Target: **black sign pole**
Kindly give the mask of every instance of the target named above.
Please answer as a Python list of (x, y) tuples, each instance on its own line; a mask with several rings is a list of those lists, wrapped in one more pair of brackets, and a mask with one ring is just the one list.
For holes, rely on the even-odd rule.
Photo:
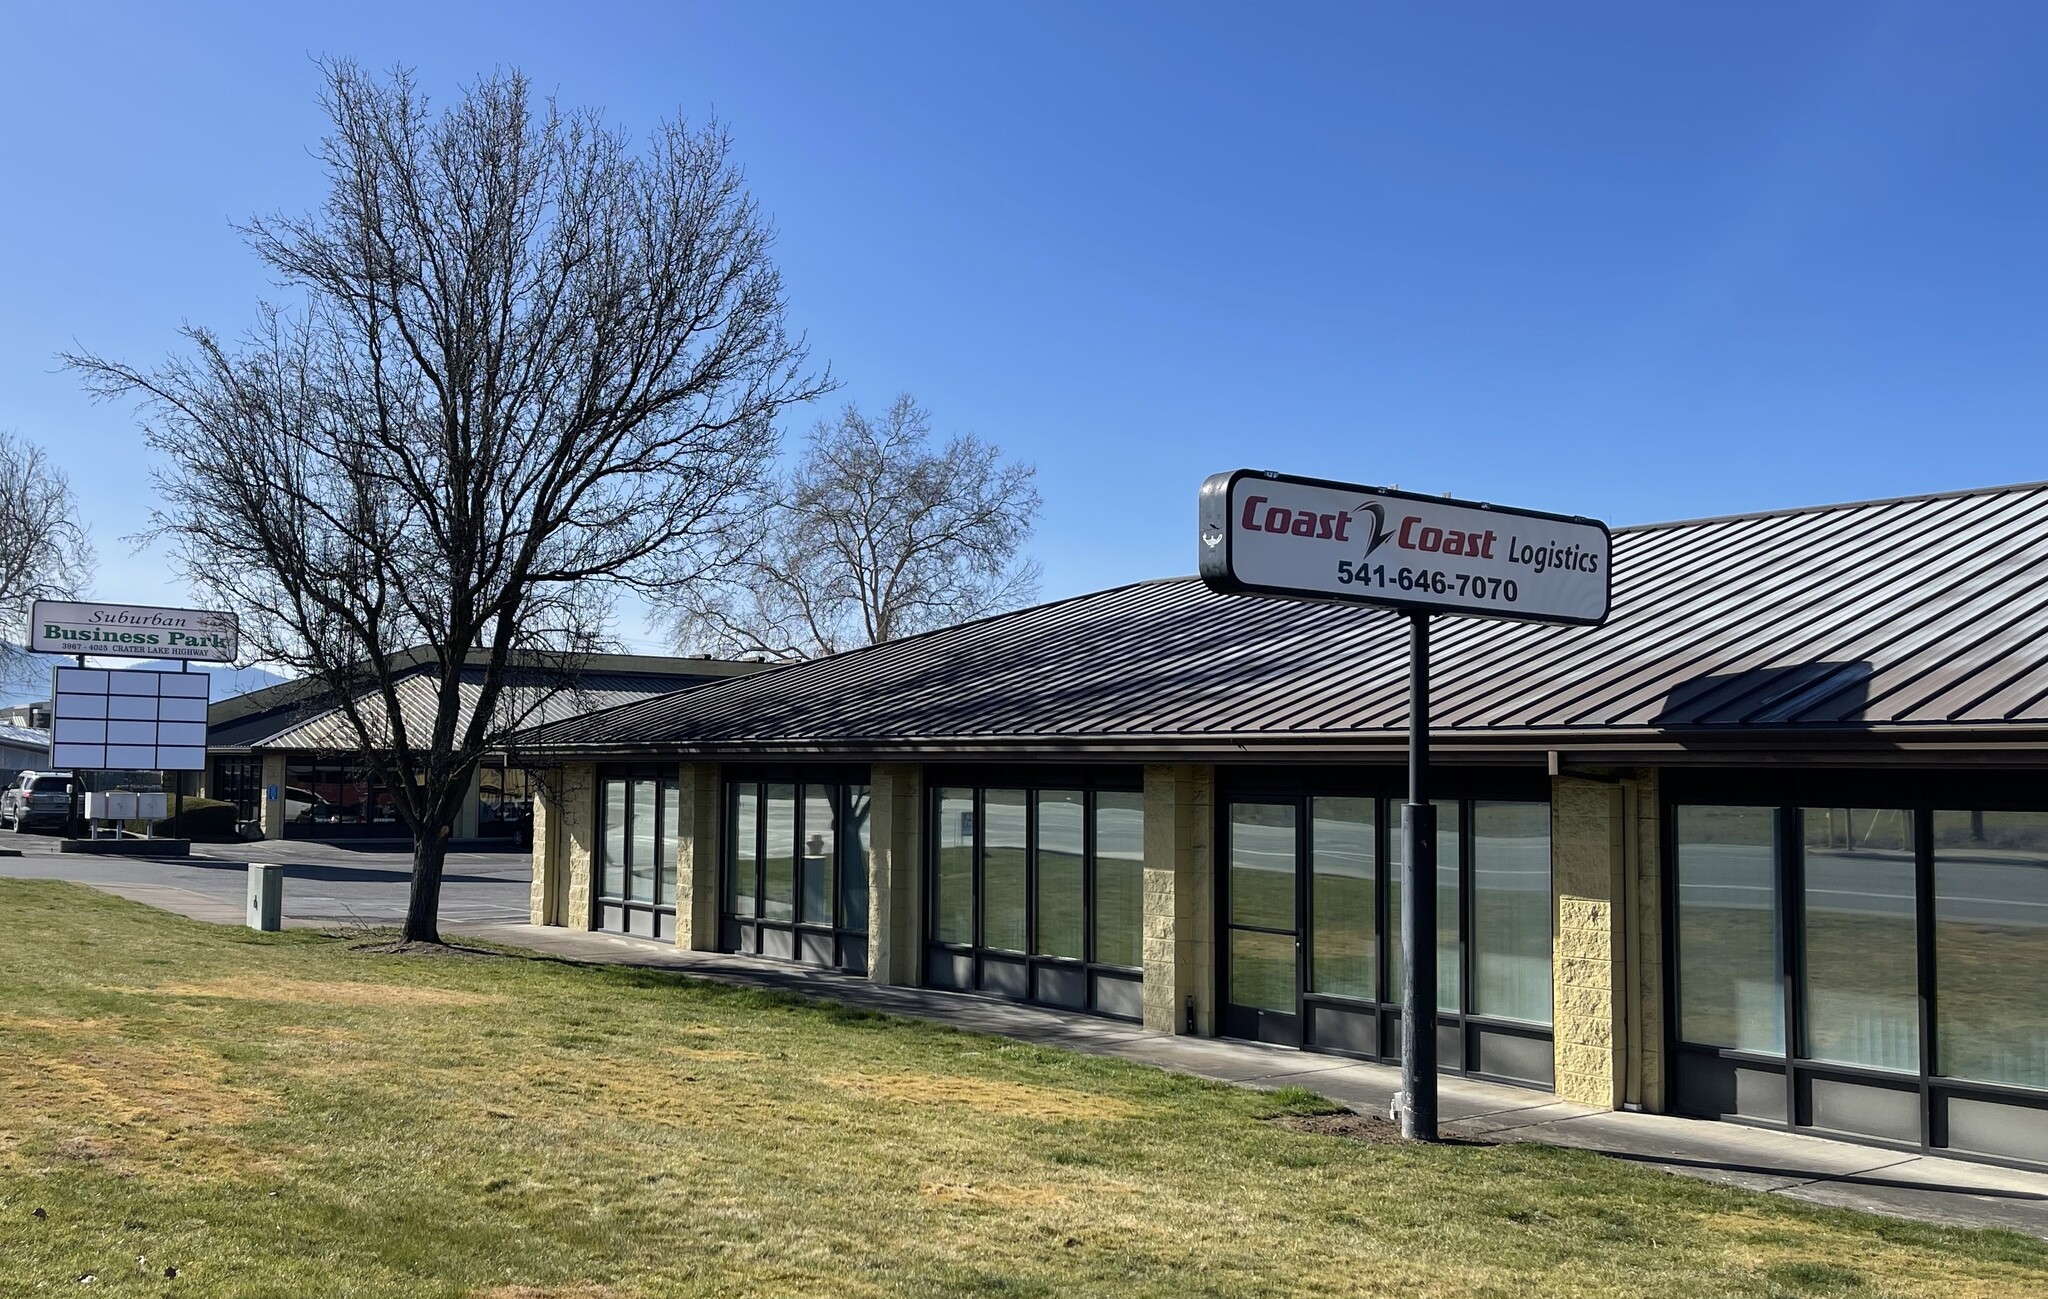
[(1403, 817), (1402, 900), (1401, 921), (1403, 990), (1401, 1039), (1403, 1100), (1400, 1122), (1403, 1137), (1432, 1142), (1438, 1140), (1436, 1003), (1437, 999), (1437, 910), (1435, 809), (1428, 796), (1427, 777), (1430, 714), (1429, 691), (1429, 614), (1410, 612), (1409, 794)]

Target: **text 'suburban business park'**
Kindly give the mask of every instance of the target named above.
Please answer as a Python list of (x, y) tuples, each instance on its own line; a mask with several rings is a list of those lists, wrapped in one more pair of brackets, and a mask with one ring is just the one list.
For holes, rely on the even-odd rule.
[[(1440, 1053), (1445, 1069), (1523, 1083), (1575, 1101), (1794, 1127), (1999, 1160), (2048, 1164), (2048, 485), (2028, 486), (1616, 530), (1610, 615), (1600, 627), (1448, 619), (1438, 629), (1432, 735), (1439, 821)], [(1188, 578), (1125, 586), (810, 663), (729, 679), (561, 721), (529, 733), (514, 759), (545, 773), (535, 836), (534, 920), (838, 967), (889, 983), (974, 991), (1128, 1018), (1158, 1032), (1249, 1036), (1385, 1060), (1398, 1044), (1398, 809), (1405, 749), (1406, 628), (1385, 610), (1230, 597)], [(1394, 535), (1335, 582), (1456, 582), (1475, 535), (1400, 538), (1400, 518), (1350, 518), (1347, 537)], [(1286, 538), (1326, 529), (1291, 508), (1251, 522)], [(1540, 591), (1532, 555), (1516, 598)]]

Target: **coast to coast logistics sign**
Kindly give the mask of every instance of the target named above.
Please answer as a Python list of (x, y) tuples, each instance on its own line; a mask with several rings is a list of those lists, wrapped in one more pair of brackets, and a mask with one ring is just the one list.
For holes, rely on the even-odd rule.
[(1587, 625), (1603, 623), (1610, 607), (1610, 537), (1605, 525), (1593, 520), (1260, 471), (1236, 470), (1206, 479), (1200, 494), (1200, 575), (1217, 591), (1369, 604), (1422, 612)]
[(238, 656), (238, 622), (232, 613), (174, 608), (51, 601), (33, 602), (31, 648), (39, 652), (218, 662), (232, 662)]

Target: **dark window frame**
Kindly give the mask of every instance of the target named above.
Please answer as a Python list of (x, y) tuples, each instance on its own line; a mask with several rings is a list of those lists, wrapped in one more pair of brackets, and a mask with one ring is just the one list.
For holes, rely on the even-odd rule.
[[(676, 935), (677, 896), (681, 888), (676, 869), (680, 842), (674, 827), (665, 826), (669, 803), (665, 795), (673, 788), (679, 814), (681, 797), (680, 774), (676, 767), (651, 764), (623, 764), (598, 767), (592, 795), (594, 835), (591, 865), (591, 927), (599, 931), (673, 942)], [(653, 841), (655, 854), (652, 900), (605, 893), (603, 853), (608, 829), (605, 794), (607, 781), (625, 781), (623, 841), (625, 858), (620, 864), (620, 880), (631, 881), (636, 825), (635, 784), (650, 781), (655, 788)], [(609, 909), (615, 910), (626, 921), (623, 928), (607, 927), (603, 922)], [(642, 933), (632, 927), (633, 918), (645, 916), (649, 932)], [(667, 878), (671, 900), (663, 903), (662, 879)], [(664, 861), (661, 847), (665, 841), (673, 848)]]
[[(836, 768), (733, 770), (720, 781), (719, 924), (720, 950), (868, 974), (869, 929), (847, 926), (848, 869), (857, 859), (862, 888), (870, 887), (868, 860), (852, 848), (853, 801), (860, 790), (868, 800), (866, 829), (862, 837), (871, 849), (873, 798), (868, 770)], [(830, 787), (833, 825), (831, 919), (826, 923), (804, 918), (802, 891), (802, 852), (812, 790)], [(767, 788), (776, 784), (794, 787), (794, 806), (791, 917), (788, 921), (765, 917)], [(734, 812), (745, 790), (756, 800), (753, 854), (755, 915), (739, 916), (734, 909), (738, 819)], [(787, 953), (776, 951), (786, 942)]]
[(260, 817), (265, 785), (262, 772), (263, 760), (259, 755), (218, 754), (212, 757), (208, 783), (208, 796), (234, 805), (238, 821), (253, 821)]
[[(1214, 991), (1219, 1033), (1386, 1063), (1398, 1063), (1402, 1004), (1389, 996), (1395, 985), (1393, 937), (1400, 921), (1393, 909), (1392, 866), (1404, 799), (1398, 772), (1316, 773), (1293, 778), (1268, 771), (1250, 771), (1228, 781), (1219, 780), (1215, 825), (1216, 962)], [(1478, 802), (1539, 803), (1551, 809), (1547, 776), (1515, 772), (1498, 777), (1468, 772), (1440, 782), (1432, 801), (1456, 804), (1459, 854), (1457, 937), (1460, 988), (1457, 1009), (1437, 1011), (1440, 1072), (1525, 1087), (1554, 1088), (1555, 1014), (1548, 1025), (1472, 1011), (1475, 984), (1473, 807)], [(1230, 998), (1230, 942), (1231, 920), (1229, 845), (1230, 809), (1234, 803), (1291, 803), (1296, 809), (1296, 1014), (1290, 1018), (1234, 1014)], [(1375, 882), (1375, 997), (1368, 999), (1314, 990), (1314, 798), (1359, 797), (1374, 804)], [(1494, 1037), (1541, 1043), (1550, 1049), (1552, 1065), (1547, 1078), (1513, 1076), (1481, 1067), (1483, 1047)], [(1359, 1050), (1317, 1040), (1314, 1024), (1320, 1012), (1352, 1015), (1372, 1021), (1376, 1050)], [(1556, 937), (1554, 901), (1550, 908), (1553, 961)]]
[[(2048, 1090), (1959, 1079), (1936, 1073), (1936, 1034), (1940, 1023), (1936, 971), (1934, 816), (1939, 812), (2007, 811), (2048, 812), (2038, 794), (2029, 800), (2005, 781), (1990, 781), (1980, 799), (1968, 796), (1968, 783), (1953, 778), (1915, 786), (1909, 778), (1875, 782), (1868, 788), (1844, 773), (1821, 773), (1805, 779), (1775, 781), (1772, 797), (1753, 796), (1766, 787), (1750, 779), (1726, 777), (1673, 781), (1659, 791), (1660, 910), (1664, 1029), (1663, 1092), (1669, 1112), (1783, 1131), (1807, 1132), (1856, 1144), (2035, 1170), (2043, 1163), (1949, 1146), (1945, 1111), (1952, 1100), (2004, 1103), (2048, 1111)], [(1905, 811), (1913, 821), (1918, 1047), (1917, 1069), (1910, 1072), (1803, 1058), (1807, 1042), (1805, 1006), (1804, 810), (1819, 807)], [(1680, 1022), (1678, 851), (1677, 808), (1689, 806), (1751, 806), (1771, 809), (1775, 818), (1774, 886), (1784, 1014), (1784, 1047), (1781, 1053), (1687, 1043)], [(1815, 1082), (1857, 1085), (1916, 1096), (1919, 1139), (1910, 1141), (1814, 1125), (1812, 1091)], [(1751, 1070), (1782, 1078), (1785, 1120), (1727, 1113), (1709, 1114), (1682, 1108), (1687, 1082), (1709, 1070)], [(1926, 792), (1920, 797), (1884, 797), (1911, 793), (1916, 787)]]
[[(1144, 794), (1141, 770), (1120, 768), (927, 767), (923, 784), (923, 858), (921, 879), (925, 985), (982, 993), (1125, 1020), (1141, 1020), (1142, 1010), (1126, 1013), (1105, 1004), (1120, 995), (1142, 1006), (1142, 894), (1138, 921), (1141, 964), (1132, 967), (1098, 960), (1098, 823), (1101, 794)], [(1046, 791), (1082, 794), (1081, 955), (1080, 959), (1039, 954), (1039, 795)], [(1021, 951), (988, 947), (984, 928), (984, 876), (987, 842), (986, 794), (991, 789), (1022, 791), (1026, 816), (1024, 947)], [(970, 896), (971, 941), (964, 943), (939, 938), (939, 823), (941, 790), (971, 791), (974, 824)], [(1055, 990), (1070, 986), (1078, 995), (1060, 997)]]

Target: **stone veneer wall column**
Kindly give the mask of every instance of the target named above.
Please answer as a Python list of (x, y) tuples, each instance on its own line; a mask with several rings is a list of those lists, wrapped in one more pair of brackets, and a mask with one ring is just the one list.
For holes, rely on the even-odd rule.
[(592, 873), (596, 831), (595, 766), (584, 762), (537, 774), (530, 911), (530, 922), (582, 930), (591, 929)]
[(924, 945), (923, 830), (922, 768), (916, 764), (877, 764), (870, 770), (869, 924), (869, 978), (878, 984), (921, 986)]
[(687, 950), (714, 951), (719, 947), (719, 876), (722, 830), (722, 768), (718, 763), (683, 763), (679, 768), (679, 823), (676, 829), (676, 946)]
[(1216, 1030), (1214, 1001), (1216, 978), (1213, 857), (1215, 772), (1212, 766), (1197, 764), (1152, 764), (1144, 771), (1143, 1023), (1148, 1030), (1187, 1033), (1187, 1007), (1193, 998), (1195, 1033), (1212, 1036)]
[(1552, 876), (1554, 903), (1554, 1018), (1557, 1095), (1562, 1099), (1614, 1109), (1622, 1102), (1626, 1072), (1627, 942), (1623, 886), (1627, 854), (1626, 790), (1622, 783), (1559, 775), (1552, 780)]
[(286, 762), (284, 754), (263, 754), (261, 760), (261, 777), (263, 784), (259, 809), (261, 835), (267, 839), (283, 839), (288, 791), (286, 784)]

